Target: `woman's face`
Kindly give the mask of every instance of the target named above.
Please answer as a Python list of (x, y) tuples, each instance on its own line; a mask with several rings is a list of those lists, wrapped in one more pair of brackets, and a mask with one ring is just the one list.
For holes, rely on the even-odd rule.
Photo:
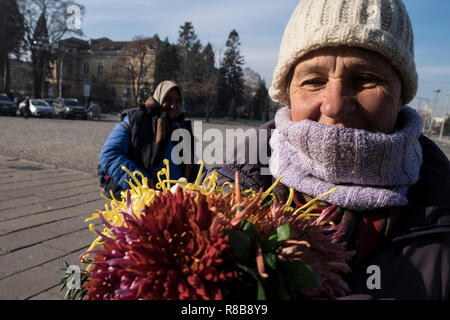
[(396, 71), (384, 57), (374, 52), (362, 49), (349, 47), (327, 47), (313, 52), (302, 58), (295, 67), (289, 90), (292, 121), (300, 121), (306, 119), (313, 120), (326, 125), (335, 125), (349, 128), (364, 129), (374, 132), (389, 133), (393, 132), (398, 113), (402, 104), (401, 81)]
[(181, 97), (177, 88), (171, 88), (164, 98), (162, 105), (162, 106), (165, 110), (168, 117), (170, 118), (174, 118), (180, 114), (181, 110)]

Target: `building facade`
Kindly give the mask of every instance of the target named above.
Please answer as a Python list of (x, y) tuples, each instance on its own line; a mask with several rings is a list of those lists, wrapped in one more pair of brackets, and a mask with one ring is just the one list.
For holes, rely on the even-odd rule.
[[(51, 88), (48, 92), (53, 93), (53, 97), (60, 97), (60, 89), (62, 98), (76, 98), (83, 104), (88, 104), (92, 101), (100, 102), (107, 108), (120, 109), (133, 106), (134, 102), (133, 89), (133, 81), (127, 71), (136, 58), (131, 56), (127, 57), (128, 48), (133, 41), (113, 41), (107, 38), (84, 40), (72, 37), (61, 41), (56, 59), (52, 62), (51, 73), (47, 79), (47, 87)], [(146, 82), (153, 84), (154, 74), (155, 57), (159, 44), (159, 40), (155, 38), (147, 38), (149, 46), (145, 59), (147, 67), (145, 77)], [(90, 92), (85, 92), (87, 83)], [(85, 98), (85, 93), (90, 96)]]

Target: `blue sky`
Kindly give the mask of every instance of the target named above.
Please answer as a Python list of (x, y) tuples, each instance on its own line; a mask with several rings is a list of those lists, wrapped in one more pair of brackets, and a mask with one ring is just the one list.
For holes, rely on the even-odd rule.
[[(265, 79), (267, 86), (271, 84), (273, 70), (277, 61), (278, 51), (284, 29), (290, 16), (297, 4), (298, 0), (94, 0), (78, 0), (87, 10), (82, 22), (82, 28), (86, 39), (104, 37), (119, 41), (131, 40), (135, 35), (151, 36), (157, 33), (163, 39), (167, 36), (172, 43), (178, 39), (179, 27), (186, 21), (192, 22), (195, 30), (201, 41), (205, 44), (209, 41), (213, 44), (217, 55), (223, 52), (229, 32), (234, 28), (238, 31), (241, 41), (241, 49), (246, 65), (260, 74)], [(415, 45), (416, 63), (419, 76), (419, 89), (417, 97), (429, 99), (433, 102), (435, 95), (434, 90), (440, 89), (436, 111), (436, 115), (442, 114), (450, 94), (450, 0), (404, 0), (412, 21), (415, 37)], [(420, 100), (416, 99), (410, 105), (417, 108)], [(426, 102), (422, 102), (422, 108)]]

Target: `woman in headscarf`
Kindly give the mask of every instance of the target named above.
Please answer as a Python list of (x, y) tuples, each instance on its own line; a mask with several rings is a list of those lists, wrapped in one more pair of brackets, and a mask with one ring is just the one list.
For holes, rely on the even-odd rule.
[(337, 186), (337, 190), (322, 198), (319, 204), (324, 207), (335, 205), (337, 210), (330, 216), (343, 232), (340, 241), (345, 242), (348, 250), (355, 250), (356, 254), (351, 262), (352, 272), (344, 277), (350, 288), (347, 299), (385, 298), (404, 299), (449, 299), (450, 285), (450, 167), (448, 159), (432, 141), (421, 134), (422, 122), (416, 111), (407, 105), (415, 96), (418, 83), (414, 58), (413, 32), (408, 14), (401, 0), (301, 0), (287, 24), (281, 44), (278, 59), (269, 93), (272, 99), (285, 105), (276, 114), (275, 119), (259, 128), (257, 141), (247, 140), (243, 148), (250, 151), (250, 146), (261, 145), (262, 131), (274, 129), (270, 137), (270, 175), (262, 175), (262, 163), (229, 164), (213, 169), (219, 173), (219, 183), (234, 179), (234, 171), (239, 171), (243, 186), (257, 190), (261, 187), (268, 188), (276, 178), (282, 177), (277, 193), (281, 199), (286, 199), (288, 187), (295, 188), (295, 203), (305, 203)]
[[(158, 84), (153, 95), (141, 107), (129, 109), (121, 114), (122, 121), (117, 124), (107, 139), (100, 153), (99, 178), (108, 196), (111, 190), (115, 196), (120, 198), (120, 192), (129, 188), (127, 181), (131, 178), (122, 168), (123, 165), (132, 172), (138, 170), (149, 179), (149, 187), (154, 188), (157, 181), (157, 172), (164, 167), (163, 160), (168, 158), (170, 166), (170, 175), (173, 180), (184, 177), (191, 182), (196, 175), (199, 166), (194, 165), (193, 138), (191, 126), (191, 122), (186, 120), (182, 108), (182, 94), (181, 87), (175, 82), (167, 80)], [(175, 145), (171, 140), (172, 132), (177, 129), (186, 129), (190, 137), (190, 151), (189, 160), (181, 163), (181, 158), (174, 162), (172, 158), (172, 151)]]

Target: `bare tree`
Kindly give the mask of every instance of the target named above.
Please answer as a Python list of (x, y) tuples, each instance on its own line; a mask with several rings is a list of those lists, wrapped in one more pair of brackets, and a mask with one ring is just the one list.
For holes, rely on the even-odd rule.
[(154, 38), (145, 38), (142, 36), (136, 36), (119, 53), (116, 61), (119, 71), (119, 75), (126, 78), (131, 87), (131, 92), (135, 106), (139, 105), (139, 103), (143, 103), (148, 93), (148, 88), (153, 86), (154, 58), (157, 44)]
[(33, 69), (34, 93), (37, 97), (41, 96), (44, 90), (44, 83), (46, 74), (49, 70), (49, 63), (53, 57), (58, 43), (68, 32), (82, 36), (81, 25), (70, 25), (71, 18), (80, 19), (84, 13), (84, 7), (74, 1), (60, 0), (17, 0), (19, 9), (24, 19), (24, 36), (21, 47), (23, 56), (31, 58)]

